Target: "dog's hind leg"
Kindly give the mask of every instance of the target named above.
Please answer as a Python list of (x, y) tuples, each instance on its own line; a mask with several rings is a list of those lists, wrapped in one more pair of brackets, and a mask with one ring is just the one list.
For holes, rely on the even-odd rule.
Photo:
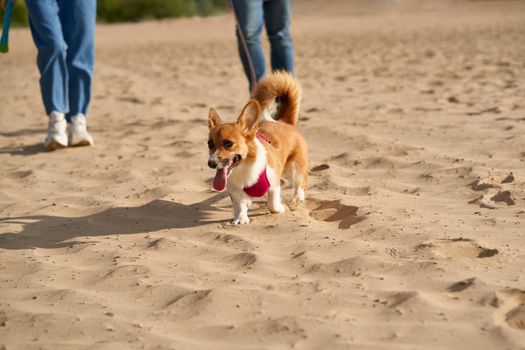
[(308, 176), (308, 159), (306, 154), (301, 150), (295, 153), (293, 159), (287, 165), (291, 174), (292, 182), (293, 184), (294, 194), (290, 203), (290, 207), (296, 207), (299, 203), (305, 201), (305, 192), (307, 184)]
[(290, 206), (294, 208), (301, 202), (305, 201), (305, 192), (307, 181), (307, 174), (308, 173), (303, 170), (300, 171), (296, 170), (294, 175), (295, 175), (294, 183), (293, 181), (294, 194), (290, 202)]

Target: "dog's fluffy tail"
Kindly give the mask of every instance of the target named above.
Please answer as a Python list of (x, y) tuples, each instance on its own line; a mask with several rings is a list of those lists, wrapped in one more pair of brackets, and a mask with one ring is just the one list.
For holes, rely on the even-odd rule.
[(258, 83), (254, 96), (261, 106), (261, 111), (267, 111), (273, 101), (278, 96), (280, 100), (279, 110), (275, 119), (295, 126), (297, 124), (302, 94), (300, 85), (296, 79), (290, 74), (284, 71), (276, 71)]

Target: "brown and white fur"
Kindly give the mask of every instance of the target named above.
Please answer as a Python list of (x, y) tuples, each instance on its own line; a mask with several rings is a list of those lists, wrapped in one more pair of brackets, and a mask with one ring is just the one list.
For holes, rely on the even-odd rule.
[[(251, 198), (242, 189), (256, 183), (265, 166), (267, 167), (267, 176), (270, 183), (268, 194), (268, 206), (271, 213), (281, 213), (285, 211), (281, 198), (281, 177), (291, 181), (294, 191), (291, 205), (304, 200), (308, 174), (308, 149), (306, 141), (296, 127), (301, 99), (301, 89), (299, 84), (290, 74), (283, 72), (276, 72), (261, 81), (258, 85), (253, 99), (248, 102), (235, 123), (225, 123), (214, 109), (210, 108), (208, 121), (209, 131), (209, 167), (218, 169), (214, 183), (221, 190), (226, 186), (231, 198), (234, 209), (233, 224), (249, 224), (248, 209), (251, 204)], [(276, 97), (280, 97), (280, 107), (275, 121), (268, 113), (268, 109)], [(269, 139), (270, 143), (260, 140), (255, 136), (259, 132)]]

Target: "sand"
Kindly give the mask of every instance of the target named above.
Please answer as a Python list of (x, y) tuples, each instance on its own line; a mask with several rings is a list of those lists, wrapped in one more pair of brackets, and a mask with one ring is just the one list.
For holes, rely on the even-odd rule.
[(27, 28), (12, 30), (10, 54), (0, 56), (0, 349), (525, 349), (525, 340), (525, 44), (525, 2), (516, 1), (425, 2), (416, 7), (411, 3), (326, 1), (295, 1), (294, 26), (297, 72), (304, 89), (300, 126), (311, 148), (311, 174), (306, 203), (294, 211), (270, 216), (264, 201), (256, 201), (250, 213), (253, 222), (246, 226), (230, 226), (231, 204), (227, 196), (209, 191), (213, 172), (207, 166), (207, 109), (215, 106), (225, 119), (233, 120), (248, 99), (247, 86), (235, 50), (232, 16), (98, 26), (95, 82), (89, 124), (96, 143), (95, 147), (42, 152), (46, 125), (39, 95), (35, 51)]

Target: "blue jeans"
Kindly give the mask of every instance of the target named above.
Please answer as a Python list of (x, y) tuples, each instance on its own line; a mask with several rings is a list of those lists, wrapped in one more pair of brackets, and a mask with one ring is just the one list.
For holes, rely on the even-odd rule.
[(66, 113), (66, 118), (68, 122), (72, 116), (79, 114), (87, 115), (91, 94), (94, 59), (94, 34), (96, 18), (96, 0), (26, 0), (30, 26), (34, 42), (38, 50), (37, 63), (41, 75), (40, 82), (41, 91), (46, 113), (57, 112)]
[(264, 52), (261, 44), (260, 37), (264, 21), (271, 47), (271, 60), (272, 70), (283, 70), (293, 73), (294, 65), (294, 55), (292, 41), (290, 33), (291, 19), (291, 15), (290, 0), (232, 0), (235, 14), (241, 31), (244, 36), (253, 65), (255, 76), (255, 81), (253, 81), (250, 65), (242, 42), (239, 33), (239, 27), (237, 31), (238, 48), (245, 73), (250, 83), (250, 90), (265, 74), (265, 63)]

